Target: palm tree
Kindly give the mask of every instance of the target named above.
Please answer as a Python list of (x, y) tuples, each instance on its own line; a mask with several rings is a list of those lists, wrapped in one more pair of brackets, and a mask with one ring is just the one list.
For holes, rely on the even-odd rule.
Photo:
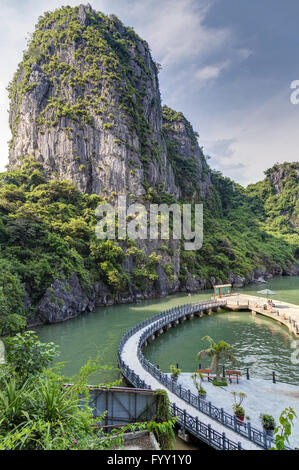
[(220, 359), (225, 358), (235, 363), (238, 362), (231, 352), (235, 349), (231, 345), (222, 340), (217, 343), (209, 336), (205, 336), (201, 339), (204, 341), (208, 341), (210, 343), (210, 347), (204, 350), (201, 350), (196, 357), (198, 361), (203, 357), (212, 357), (211, 364), (211, 369), (214, 369), (216, 373), (216, 378), (217, 382), (221, 381), (220, 367), (219, 366)]

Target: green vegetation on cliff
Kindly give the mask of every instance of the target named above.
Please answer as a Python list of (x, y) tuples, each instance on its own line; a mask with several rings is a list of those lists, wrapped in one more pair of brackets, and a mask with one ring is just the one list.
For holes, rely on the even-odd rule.
[[(160, 389), (155, 392), (155, 398), (157, 411), (152, 421), (138, 422), (126, 425), (107, 433), (99, 425), (105, 421), (107, 411), (100, 416), (94, 416), (93, 397), (87, 382), (93, 373), (100, 370), (119, 370), (112, 366), (100, 364), (100, 356), (93, 360), (89, 360), (72, 379), (72, 385), (64, 385), (70, 381), (61, 375), (61, 364), (52, 364), (58, 353), (58, 347), (53, 343), (42, 343), (32, 331), (28, 331), (22, 334), (18, 334), (11, 338), (5, 338), (6, 354), (6, 364), (1, 364), (0, 373), (0, 450), (112, 450), (116, 448), (123, 448), (124, 440), (124, 433), (129, 432), (146, 431), (155, 433), (162, 450), (171, 450), (174, 436), (173, 428), (176, 421), (169, 416), (169, 404), (166, 392)], [(112, 382), (97, 385), (109, 389), (120, 384), (121, 380), (117, 379)]]
[[(164, 105), (162, 109), (163, 123), (163, 130), (166, 141), (167, 155), (169, 161), (174, 171), (177, 184), (180, 186), (184, 198), (188, 199), (199, 200), (201, 192), (201, 185), (208, 170), (208, 166), (202, 151), (198, 146), (198, 140), (199, 135), (193, 129), (190, 123), (181, 112), (177, 112)], [(190, 149), (179, 149), (180, 144), (184, 146), (183, 137), (186, 136), (190, 145)]]
[[(204, 207), (204, 238), (202, 248), (197, 252), (182, 251), (180, 280), (183, 286), (190, 277), (224, 282), (234, 280), (235, 275), (250, 281), (255, 270), (264, 271), (274, 275), (292, 273), (294, 264), (299, 257), (299, 226), (298, 173), (299, 163), (287, 163), (275, 166), (267, 171), (265, 180), (245, 189), (220, 173), (209, 169), (202, 151), (197, 144), (198, 134), (194, 132), (191, 125), (182, 114), (164, 106), (163, 111), (163, 130), (166, 137), (168, 157), (182, 190), (181, 202), (202, 202)], [(189, 158), (186, 158), (185, 149), (187, 143), (184, 139), (185, 134), (189, 137), (191, 146)], [(202, 189), (206, 184), (207, 189), (204, 195)], [(199, 159), (193, 156), (197, 149)]]
[(297, 246), (296, 255), (298, 259), (299, 255), (299, 162), (290, 163), (286, 162), (280, 165), (276, 164), (265, 172), (266, 178), (257, 184), (249, 185), (246, 192), (252, 199), (257, 214), (265, 230), (292, 243)]
[[(2, 174), (0, 180), (0, 327), (2, 334), (17, 331), (25, 327), (27, 318), (34, 313), (34, 307), (57, 278), (66, 280), (76, 273), (82, 287), (88, 292), (96, 280), (104, 282), (112, 292), (127, 292), (130, 284), (142, 292), (147, 289), (148, 283), (157, 280), (157, 266), (161, 264), (161, 255), (154, 252), (147, 258), (142, 250), (138, 249), (131, 239), (121, 247), (117, 242), (96, 240), (94, 228), (96, 223), (95, 210), (100, 201), (99, 196), (83, 194), (69, 182), (53, 181), (47, 182), (38, 163), (28, 157), (24, 159), (22, 169)], [(288, 273), (298, 254), (298, 235), (296, 227), (289, 231), (284, 230), (274, 232), (271, 224), (267, 233), (267, 198), (262, 201), (253, 192), (252, 187), (246, 190), (217, 173), (212, 173), (212, 190), (204, 205), (204, 246), (197, 252), (181, 251), (181, 288), (185, 285), (188, 276), (196, 276), (208, 281), (213, 277), (217, 280), (227, 281), (230, 275), (250, 276), (255, 269), (266, 269), (274, 274)], [(282, 197), (292, 201), (290, 217), (293, 226), (296, 204), (293, 200), (298, 189), (294, 184), (295, 193), (290, 198), (291, 184), (285, 183), (288, 192)], [(135, 268), (130, 272), (123, 267), (127, 255), (135, 262)], [(173, 268), (164, 266), (171, 276)], [(259, 191), (261, 187), (258, 183), (254, 191)], [(272, 215), (271, 222), (276, 223)]]
[[(203, 246), (198, 253), (190, 252), (183, 252), (183, 259), (182, 274), (189, 272), (204, 279), (210, 279), (212, 275), (217, 280), (225, 281), (233, 278), (233, 275), (238, 275), (250, 281), (254, 270), (266, 271), (272, 274), (290, 274), (294, 264), (299, 255), (298, 251), (299, 241), (298, 235), (292, 234), (292, 230), (274, 232), (264, 218), (264, 200), (258, 198), (247, 189), (243, 188), (217, 172), (211, 172), (212, 188), (210, 195), (204, 203), (204, 239)], [(293, 199), (298, 191), (298, 183), (294, 186)]]
[(72, 274), (77, 273), (81, 286), (90, 291), (94, 279), (103, 280), (110, 287), (120, 289), (124, 275), (121, 261), (125, 254), (117, 244), (110, 241), (99, 242), (96, 238), (94, 228), (96, 223), (95, 210), (100, 200), (99, 196), (80, 193), (70, 182), (53, 181), (47, 182), (38, 163), (28, 157), (24, 159), (22, 169), (2, 174), (0, 180), (0, 333), (9, 333), (24, 327), (24, 319), (34, 313), (34, 307), (55, 279), (68, 279)]
[[(112, 294), (126, 294), (131, 287), (145, 291), (149, 282), (154, 282), (157, 278), (156, 268), (161, 262), (161, 256), (153, 252), (147, 258), (142, 250), (138, 249), (134, 240), (129, 239), (121, 246), (117, 241), (107, 240), (97, 240), (95, 232), (96, 219), (95, 210), (101, 200), (100, 196), (83, 194), (70, 182), (57, 180), (47, 181), (40, 164), (31, 157), (24, 157), (21, 168), (0, 175), (0, 334), (9, 334), (24, 328), (27, 319), (34, 315), (36, 305), (57, 278), (66, 282), (73, 274), (77, 275), (81, 286), (88, 295), (96, 281), (104, 282)], [(125, 258), (131, 256), (138, 266), (129, 273), (124, 267)], [(58, 301), (53, 294), (53, 303)]]
[[(106, 303), (145, 296), (161, 295), (183, 289), (212, 286), (214, 282), (234, 281), (237, 275), (247, 282), (252, 281), (255, 270), (276, 274), (292, 274), (298, 257), (298, 164), (277, 165), (267, 171), (265, 180), (245, 189), (210, 169), (198, 141), (198, 135), (183, 114), (165, 106), (161, 108), (156, 66), (151, 57), (148, 45), (130, 28), (126, 27), (114, 16), (107, 16), (82, 5), (74, 8), (66, 7), (47, 13), (40, 18), (27, 50), (9, 87), (10, 105), (10, 121), (13, 137), (10, 150), (10, 171), (0, 175), (0, 335), (9, 334), (24, 328), (29, 317), (33, 317), (44, 299), (43, 311), (48, 312), (54, 305), (59, 313), (69, 292), (81, 287), (86, 296), (82, 301), (74, 297), (70, 310), (80, 303), (79, 313), (86, 310), (90, 298), (93, 309), (99, 288)], [(132, 240), (116, 241), (99, 241), (95, 234), (96, 217), (95, 210), (99, 203), (107, 201), (114, 202), (119, 193), (127, 195), (129, 201), (147, 204), (204, 203), (204, 246), (197, 252), (184, 251), (182, 243), (164, 241), (151, 245), (151, 241), (138, 244)], [(57, 280), (63, 285), (63, 295), (57, 295)], [(70, 317), (66, 307), (64, 319)], [(77, 279), (75, 288), (71, 281)]]
[[(39, 83), (32, 81), (32, 66), (38, 66), (49, 86), (46, 105), (40, 111), (38, 118), (39, 130), (44, 133), (47, 128), (60, 126), (60, 118), (67, 118), (80, 125), (88, 124), (92, 126), (95, 119), (102, 119), (105, 129), (114, 129), (114, 114), (121, 113), (133, 136), (135, 132), (140, 139), (142, 160), (145, 164), (156, 152), (150, 123), (145, 118), (143, 110), (143, 102), (146, 95), (147, 80), (156, 80), (157, 68), (153, 62), (154, 75), (141, 56), (142, 48), (147, 48), (146, 42), (139, 38), (132, 28), (124, 26), (115, 15), (107, 16), (86, 7), (83, 13), (84, 17), (79, 18), (79, 7), (63, 7), (51, 12), (47, 12), (40, 18), (35, 31), (29, 41), (27, 50), (9, 87), (9, 96), (14, 110), (11, 114), (11, 130), (14, 137), (20, 118), (20, 106), (24, 94), (34, 89)], [(141, 78), (136, 72), (136, 65), (140, 66), (144, 74)], [(67, 56), (68, 48), (75, 54), (71, 60)], [(64, 130), (71, 134), (74, 128), (70, 126)], [(11, 140), (11, 148), (15, 144)], [(117, 138), (117, 129), (114, 130)], [(66, 56), (65, 61), (61, 58)]]

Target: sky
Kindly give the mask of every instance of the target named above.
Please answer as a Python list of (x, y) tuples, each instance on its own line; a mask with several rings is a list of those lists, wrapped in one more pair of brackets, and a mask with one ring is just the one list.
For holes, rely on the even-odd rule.
[[(184, 114), (199, 134), (199, 142), (209, 159), (210, 166), (243, 185), (256, 182), (264, 177), (263, 172), (277, 162), (299, 161), (299, 105), (291, 102), (291, 83), (299, 78), (299, 36), (298, 31), (299, 1), (293, 0), (89, 0), (92, 7), (107, 14), (115, 14), (128, 26), (132, 26), (139, 35), (149, 43), (154, 60), (161, 63), (160, 82), (162, 102)], [(8, 160), (8, 142), (11, 136), (8, 124), (8, 100), (6, 88), (14, 73), (26, 47), (28, 34), (32, 32), (39, 16), (45, 11), (54, 9), (63, 5), (79, 5), (83, 1), (37, 0), (0, 0), (0, 15), (2, 19), (0, 34), (0, 171), (4, 171)]]

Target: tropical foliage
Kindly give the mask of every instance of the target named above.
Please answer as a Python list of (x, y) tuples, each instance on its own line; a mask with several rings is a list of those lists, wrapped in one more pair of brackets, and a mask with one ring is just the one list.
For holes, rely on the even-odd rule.
[(279, 425), (274, 429), (275, 441), (275, 446), (270, 450), (284, 450), (289, 442), (290, 437), (292, 432), (292, 428), (294, 424), (294, 420), (297, 416), (293, 408), (289, 407), (283, 410), (279, 418)]
[[(157, 390), (158, 398), (157, 415), (154, 421), (132, 424), (115, 430), (109, 435), (105, 434), (100, 425), (105, 416), (94, 418), (89, 402), (89, 392), (87, 381), (90, 374), (99, 369), (108, 366), (101, 366), (98, 358), (85, 365), (78, 373), (72, 385), (65, 386), (63, 376), (57, 373), (57, 367), (48, 368), (57, 352), (57, 347), (51, 343), (47, 344), (40, 342), (32, 331), (5, 341), (7, 350), (5, 365), (0, 365), (0, 450), (92, 450), (111, 449), (123, 446), (124, 432), (129, 431), (147, 430), (154, 432), (158, 438), (162, 449), (172, 448), (174, 420), (170, 419), (168, 398), (164, 391), (161, 396)], [(118, 385), (120, 381), (118, 380), (108, 386)], [(22, 362), (21, 353), (25, 354)]]
[[(160, 261), (153, 256), (142, 261), (140, 273), (133, 271), (131, 275), (122, 267), (126, 256), (125, 250), (116, 241), (96, 239), (95, 230), (96, 220), (95, 209), (101, 201), (100, 196), (83, 194), (74, 187), (70, 182), (54, 180), (47, 182), (40, 165), (30, 157), (25, 157), (21, 169), (0, 175), (0, 335), (8, 335), (24, 329), (27, 319), (34, 314), (34, 307), (56, 279), (62, 279), (65, 283), (75, 273), (83, 289), (89, 292), (94, 281), (102, 281), (109, 287), (112, 293), (128, 292), (128, 283), (143, 289), (147, 287), (140, 280), (155, 279), (155, 266)], [(128, 240), (125, 248), (134, 247), (134, 240)]]
[[(270, 209), (272, 203), (256, 190), (260, 186), (256, 184), (256, 189), (251, 188), (245, 189), (217, 172), (212, 172), (212, 187), (211, 192), (205, 201), (197, 201), (203, 202), (204, 214), (204, 236), (202, 248), (197, 252), (182, 251), (181, 260), (181, 282), (185, 282), (188, 272), (195, 276), (205, 280), (213, 277), (217, 283), (229, 281), (232, 274), (241, 276), (250, 280), (254, 270), (259, 270), (273, 274), (287, 274), (292, 271), (293, 264), (299, 257), (299, 233), (294, 224), (296, 219), (298, 225), (298, 216), (296, 212), (298, 204), (298, 182), (286, 172), (284, 185), (289, 187), (288, 198), (293, 201), (289, 211), (283, 217), (285, 221), (284, 229), (275, 224), (281, 210), (277, 207), (272, 213)], [(268, 176), (263, 184), (268, 184)], [(290, 177), (291, 183), (287, 184)]]
[(234, 348), (229, 344), (222, 340), (217, 343), (209, 336), (204, 336), (201, 341), (208, 341), (209, 347), (206, 349), (199, 351), (197, 355), (196, 354), (196, 359), (199, 360), (206, 357), (211, 358), (211, 369), (215, 370), (216, 374), (216, 378), (217, 382), (221, 382), (220, 359), (227, 359), (232, 362), (236, 362), (235, 356), (234, 358), (233, 353)]

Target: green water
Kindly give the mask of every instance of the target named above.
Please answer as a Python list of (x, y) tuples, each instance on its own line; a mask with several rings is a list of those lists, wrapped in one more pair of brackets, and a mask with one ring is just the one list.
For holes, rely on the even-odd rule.
[[(200, 319), (196, 318), (166, 333), (152, 343), (146, 350), (146, 356), (167, 372), (170, 363), (178, 363), (182, 371), (193, 371), (197, 365), (195, 358), (196, 352), (206, 346), (200, 339), (205, 335), (210, 335), (216, 340), (224, 339), (236, 348), (236, 355), (244, 367), (249, 367), (253, 375), (269, 378), (272, 370), (276, 370), (281, 381), (299, 384), (298, 366), (292, 365), (290, 357), (292, 352), (291, 343), (294, 338), (285, 327), (270, 319), (260, 316), (254, 317), (245, 312), (227, 312)], [(191, 298), (186, 294), (179, 294), (160, 299), (131, 304), (102, 307), (91, 313), (85, 314), (75, 319), (60, 324), (48, 325), (36, 328), (41, 341), (52, 341), (60, 346), (60, 355), (56, 360), (66, 362), (62, 373), (68, 377), (77, 373), (89, 358), (94, 358), (100, 351), (103, 364), (116, 365), (118, 344), (125, 331), (140, 321), (172, 306), (210, 298), (212, 291), (203, 291), (198, 294), (193, 294)], [(277, 292), (276, 299), (299, 305), (299, 276), (277, 278), (265, 285), (253, 285), (237, 291), (253, 294), (266, 287)], [(103, 383), (119, 377), (119, 372), (102, 370), (94, 374), (90, 379), (90, 383)]]

